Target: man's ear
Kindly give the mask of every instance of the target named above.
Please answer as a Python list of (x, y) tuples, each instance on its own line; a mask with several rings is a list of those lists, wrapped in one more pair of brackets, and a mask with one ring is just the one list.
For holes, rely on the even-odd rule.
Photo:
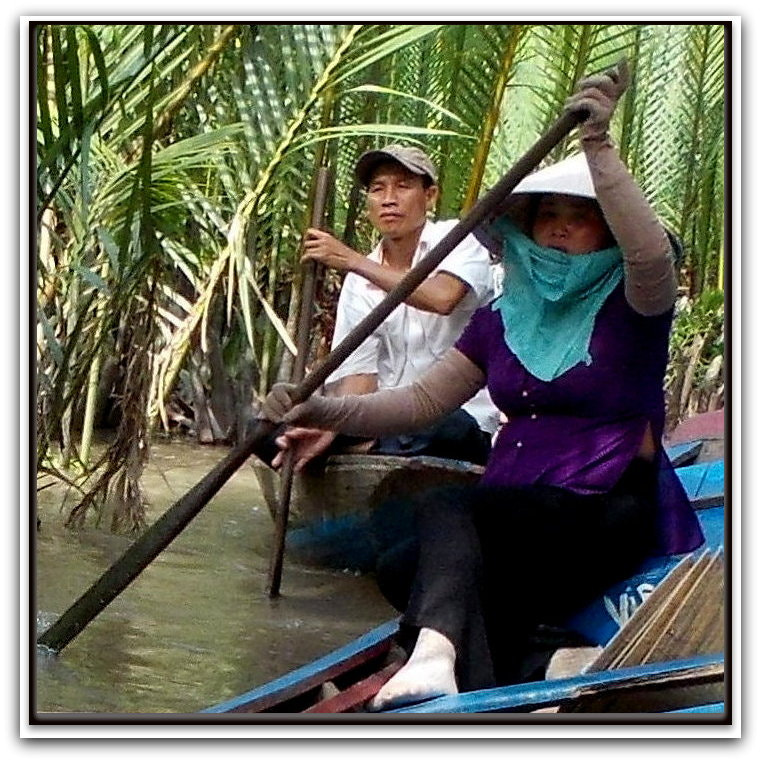
[(431, 185), (425, 189), (426, 199), (426, 207), (428, 211), (433, 211), (439, 194), (439, 187), (436, 185)]

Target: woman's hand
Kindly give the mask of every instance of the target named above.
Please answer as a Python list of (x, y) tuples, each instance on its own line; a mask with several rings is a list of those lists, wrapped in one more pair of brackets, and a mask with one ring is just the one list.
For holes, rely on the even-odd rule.
[(570, 112), (586, 112), (589, 116), (581, 123), (580, 132), (583, 140), (603, 140), (607, 137), (610, 122), (617, 103), (621, 95), (628, 87), (630, 79), (628, 67), (625, 61), (621, 61), (616, 68), (610, 69), (601, 75), (595, 75), (584, 79), (579, 82), (576, 93), (566, 100), (566, 110)]
[(304, 403), (294, 404), (293, 400), (297, 386), (289, 383), (279, 383), (274, 385), (264, 401), (261, 410), (262, 416), (275, 423), (284, 423), (295, 426), (318, 427), (332, 428), (336, 413), (341, 408), (341, 398), (329, 398), (318, 395), (311, 395)]
[(282, 423), (285, 417), (294, 407), (293, 398), (293, 394), (296, 388), (295, 384), (281, 383), (275, 384), (265, 399), (261, 409), (262, 415), (269, 420), (275, 423)]

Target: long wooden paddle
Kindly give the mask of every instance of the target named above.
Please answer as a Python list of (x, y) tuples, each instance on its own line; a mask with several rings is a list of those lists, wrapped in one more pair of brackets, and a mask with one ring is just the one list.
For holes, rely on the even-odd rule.
[[(273, 598), (279, 595), (282, 572), (286, 533), (289, 514), (295, 462), (295, 450), (291, 449), (286, 452), (280, 475), (280, 487), (279, 500), (275, 517), (275, 527), (270, 562), (270, 567), (267, 588), (269, 596)], [(318, 264), (310, 258), (302, 266), (303, 276), (299, 314), (296, 337), (297, 352), (291, 375), (292, 383), (299, 384), (304, 378), (312, 330), (312, 320), (317, 280)], [(328, 193), (329, 171), (325, 166), (318, 170), (315, 198), (312, 211), (311, 228), (318, 228), (322, 226)]]
[[(125, 551), (123, 555), (49, 628), (38, 637), (37, 644), (59, 652), (75, 637), (157, 557), (202, 509), (252, 453), (269, 463), (273, 452), (272, 440), (279, 426), (267, 420), (257, 419), (243, 440), (200, 481), (175, 503)], [(303, 379), (294, 392), (296, 402), (304, 401), (323, 384), (328, 377), (425, 279), (454, 248), (483, 221), (497, 210), (510, 193), (585, 116), (566, 111), (514, 165), (472, 208), (465, 216), (387, 295), (378, 306), (361, 321), (331, 353)]]

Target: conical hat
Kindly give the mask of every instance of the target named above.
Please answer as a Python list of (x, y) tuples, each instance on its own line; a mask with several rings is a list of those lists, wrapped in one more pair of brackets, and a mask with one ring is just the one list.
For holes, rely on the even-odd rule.
[(501, 256), (502, 244), (491, 227), (492, 221), (506, 214), (529, 235), (527, 220), (533, 194), (555, 193), (595, 199), (596, 197), (591, 175), (585, 155), (580, 152), (557, 163), (536, 171), (521, 180), (512, 192), (489, 219), (474, 231), (474, 236), (496, 256)]
[(592, 178), (585, 155), (580, 153), (572, 156), (558, 163), (539, 170), (527, 176), (516, 186), (511, 195), (527, 193), (554, 193), (578, 196), (589, 198), (596, 198)]
[[(507, 215), (528, 235), (527, 219), (533, 194), (555, 193), (597, 199), (590, 171), (585, 155), (580, 153), (571, 156), (557, 163), (536, 171), (521, 180), (497, 211), (480, 226), (473, 231), (476, 238), (499, 259), (502, 252), (502, 242), (491, 228), (491, 224), (499, 217)], [(665, 225), (663, 226), (671, 243), (677, 263), (681, 261), (683, 254), (683, 244), (676, 234)]]

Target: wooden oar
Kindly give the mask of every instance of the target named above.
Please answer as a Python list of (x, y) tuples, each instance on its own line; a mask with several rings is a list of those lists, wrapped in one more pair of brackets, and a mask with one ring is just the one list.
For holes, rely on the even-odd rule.
[[(275, 525), (267, 590), (270, 598), (279, 596), (282, 573), (286, 531), (289, 514), (295, 462), (295, 450), (291, 449), (286, 452), (280, 475), (280, 487), (279, 502), (275, 516)], [(312, 330), (312, 320), (317, 280), (317, 263), (313, 260), (308, 260), (302, 265), (303, 273), (300, 307), (296, 338), (297, 351), (291, 375), (292, 383), (299, 384), (304, 378)], [(327, 198), (329, 175), (327, 167), (321, 167), (318, 171), (316, 189), (311, 221), (311, 228), (318, 228), (322, 226)]]
[[(273, 439), (279, 427), (268, 420), (257, 419), (243, 440), (199, 482), (138, 538), (112, 566), (49, 628), (37, 639), (37, 643), (59, 652), (75, 637), (157, 557), (202, 509), (252, 453), (269, 462), (273, 453)], [(328, 377), (425, 279), (454, 248), (484, 220), (497, 211), (508, 195), (584, 117), (580, 114), (565, 112), (548, 130), (472, 208), (466, 215), (387, 295), (298, 386), (293, 396), (296, 402), (304, 401), (323, 384)]]

